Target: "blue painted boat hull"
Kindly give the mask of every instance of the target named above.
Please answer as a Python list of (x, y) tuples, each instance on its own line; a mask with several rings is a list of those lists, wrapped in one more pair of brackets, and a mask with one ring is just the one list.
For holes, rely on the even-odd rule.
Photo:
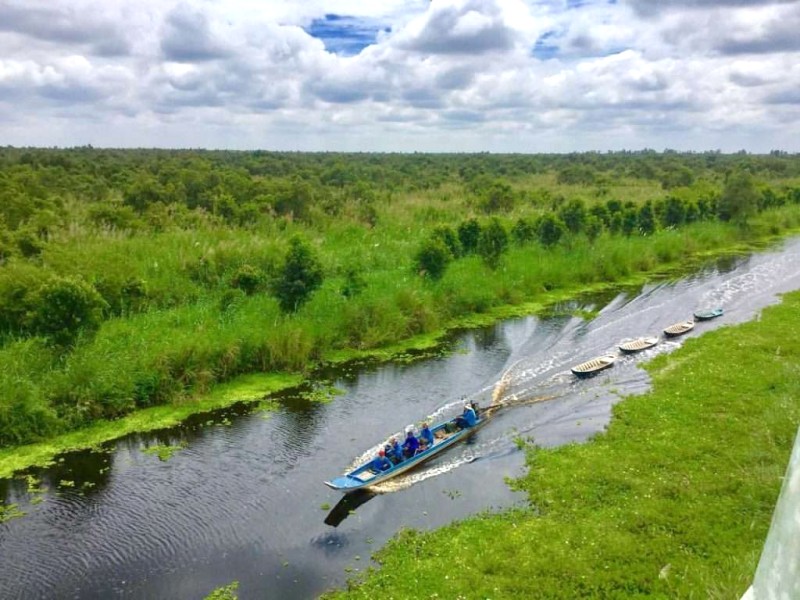
[[(345, 475), (324, 482), (329, 488), (346, 493), (350, 493), (362, 489), (366, 489), (386, 481), (415, 468), (424, 462), (438, 455), (447, 449), (465, 439), (482, 426), (488, 419), (484, 417), (478, 419), (474, 427), (462, 429), (450, 434), (445, 439), (437, 439), (433, 446), (424, 451), (393, 466), (388, 470), (376, 473), (369, 468), (369, 463), (360, 466)], [(446, 421), (431, 428), (434, 435), (445, 427)]]

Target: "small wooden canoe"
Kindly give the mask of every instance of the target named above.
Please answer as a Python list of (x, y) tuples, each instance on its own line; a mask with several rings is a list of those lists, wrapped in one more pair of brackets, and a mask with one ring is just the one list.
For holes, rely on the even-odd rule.
[(695, 320), (701, 321), (708, 320), (721, 316), (724, 312), (722, 308), (717, 308), (715, 309), (695, 312), (694, 315)]
[(670, 337), (680, 336), (690, 331), (694, 328), (694, 320), (688, 320), (686, 321), (674, 324), (664, 329), (664, 334)]
[(571, 372), (577, 376), (582, 377), (590, 376), (600, 371), (612, 366), (616, 359), (616, 356), (612, 355), (604, 355), (606, 356), (597, 357), (571, 368)]
[(648, 337), (644, 337), (638, 338), (632, 341), (626, 342), (619, 345), (620, 350), (626, 353), (632, 353), (641, 351), (655, 346), (658, 342), (659, 338), (655, 336)]

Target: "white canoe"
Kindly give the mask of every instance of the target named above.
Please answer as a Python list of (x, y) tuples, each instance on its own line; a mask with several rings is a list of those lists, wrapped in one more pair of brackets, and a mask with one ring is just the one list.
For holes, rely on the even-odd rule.
[(606, 355), (604, 356), (598, 357), (577, 365), (571, 369), (572, 373), (578, 376), (586, 376), (591, 375), (609, 367), (612, 366), (616, 359), (616, 356), (612, 355)]
[(694, 320), (688, 320), (686, 321), (674, 324), (664, 329), (665, 335), (673, 337), (681, 335), (686, 333), (694, 328)]
[(619, 345), (619, 349), (624, 352), (629, 353), (638, 352), (655, 346), (658, 342), (659, 338), (655, 336), (651, 336), (649, 337), (642, 337)]

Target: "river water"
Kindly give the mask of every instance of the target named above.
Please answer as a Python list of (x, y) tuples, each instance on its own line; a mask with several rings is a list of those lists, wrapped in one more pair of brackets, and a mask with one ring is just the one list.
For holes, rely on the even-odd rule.
[[(791, 240), (760, 253), (717, 260), (682, 278), (586, 297), (555, 307), (548, 316), (511, 319), (487, 328), (453, 334), (445, 354), (412, 362), (353, 366), (320, 376), (311, 386), (331, 385), (342, 392), (327, 403), (312, 402), (304, 389), (278, 396), (278, 410), (267, 413), (245, 405), (191, 418), (182, 427), (121, 439), (100, 450), (65, 454), (52, 468), (32, 470), (40, 492), (32, 492), (23, 477), (0, 481), (0, 500), (18, 504), (26, 516), (0, 524), (0, 599), (76, 598), (195, 599), (238, 579), (240, 598), (313, 598), (370, 566), (370, 555), (403, 527), (430, 529), (473, 514), (524, 504), (525, 497), (509, 490), (504, 478), (522, 475), (525, 456), (516, 443), (521, 438), (548, 447), (586, 439), (607, 426), (612, 405), (623, 396), (647, 390), (649, 379), (638, 364), (715, 328), (752, 319), (780, 293), (800, 288), (800, 240)], [(406, 425), (457, 413), (464, 398), (501, 404), (493, 419), (469, 440), (401, 479), (384, 484), (378, 493), (343, 497), (323, 485)], [(726, 310), (722, 318), (700, 323), (685, 337), (667, 340), (638, 355), (620, 356), (615, 366), (590, 379), (575, 379), (569, 367), (615, 349), (621, 340), (659, 334), (664, 327), (691, 317), (693, 310), (720, 306)], [(157, 444), (185, 446), (165, 461), (142, 450)], [(577, 310), (597, 313), (590, 321), (573, 316)]]

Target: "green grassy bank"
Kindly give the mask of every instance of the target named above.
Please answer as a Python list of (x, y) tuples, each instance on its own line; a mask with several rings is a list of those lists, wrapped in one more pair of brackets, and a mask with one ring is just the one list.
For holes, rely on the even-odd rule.
[(531, 508), (478, 516), (430, 533), (404, 531), (376, 555), (382, 567), (368, 574), (363, 583), (329, 597), (378, 598), (739, 598), (749, 586), (763, 545), (800, 418), (800, 292), (785, 296), (782, 304), (765, 310), (761, 319), (738, 326), (722, 328), (690, 340), (675, 353), (660, 356), (647, 367), (653, 378), (652, 392), (620, 401), (607, 431), (584, 444), (545, 450), (531, 447), (528, 452), (529, 473), (513, 484), (529, 494)]
[(96, 447), (103, 443), (133, 433), (146, 432), (178, 425), (190, 415), (222, 408), (241, 401), (256, 401), (271, 393), (300, 383), (302, 377), (298, 375), (276, 374), (256, 374), (239, 377), (234, 381), (216, 386), (212, 392), (201, 398), (188, 402), (176, 403), (139, 410), (115, 421), (100, 421), (79, 430), (57, 436), (48, 441), (0, 450), (0, 478), (10, 477), (17, 471), (33, 466), (44, 466), (59, 454), (69, 451)]

